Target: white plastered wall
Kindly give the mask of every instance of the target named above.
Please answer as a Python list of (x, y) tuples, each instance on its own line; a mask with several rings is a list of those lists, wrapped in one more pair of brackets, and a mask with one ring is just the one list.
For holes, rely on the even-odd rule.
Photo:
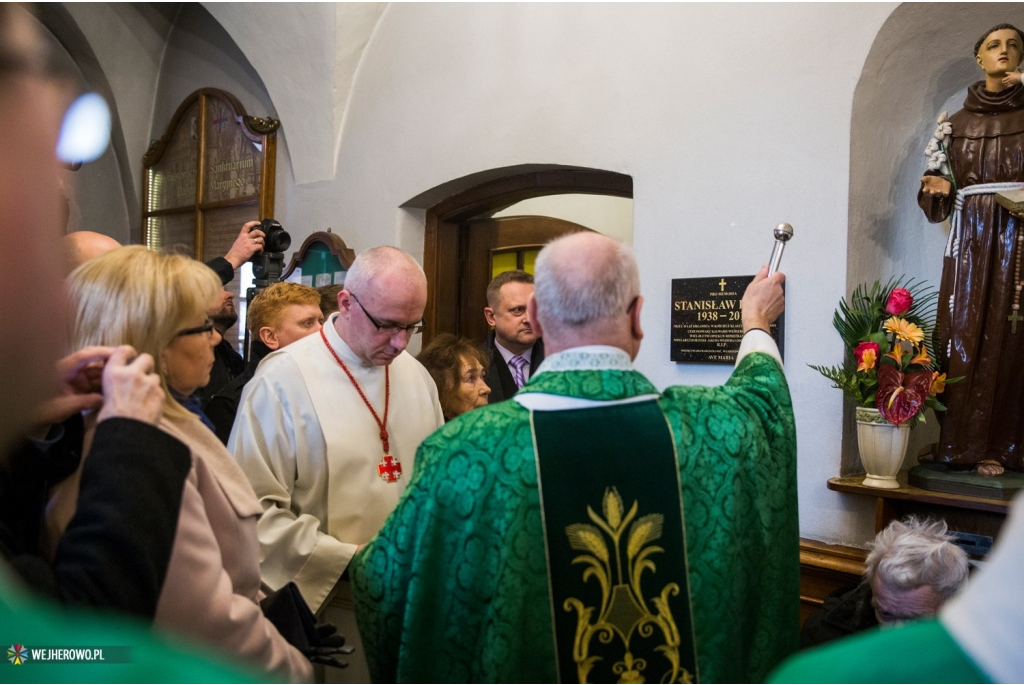
[(514, 204), (493, 214), (495, 218), (527, 215), (546, 216), (576, 223), (629, 244), (632, 244), (633, 222), (632, 218), (633, 204), (631, 199), (611, 196), (576, 194), (560, 194), (527, 199)]
[(678, 365), (669, 361), (670, 284), (673, 278), (751, 274), (769, 257), (773, 225), (788, 220), (797, 230), (783, 265), (788, 274), (787, 363), (798, 427), (801, 535), (833, 541), (864, 542), (873, 527), (872, 504), (827, 491), (825, 481), (839, 472), (842, 411), (841, 395), (805, 364), (839, 361), (843, 350), (830, 328), (831, 313), (845, 291), (850, 122), (853, 94), (872, 41), (894, 5), (402, 5), (389, 5), (363, 57), (349, 104), (335, 182), (298, 188), (290, 207), (297, 216), (341, 215), (343, 236), (358, 250), (380, 242), (395, 242), (415, 253), (422, 250), (422, 216), (397, 208), (410, 198), (444, 182), (486, 169), (531, 163), (551, 163), (605, 169), (634, 177), (634, 246), (641, 265), (646, 339), (637, 364), (659, 387), (677, 383), (720, 384), (729, 376), (727, 367)]
[[(801, 535), (828, 541), (862, 543), (872, 536), (873, 502), (827, 491), (825, 481), (840, 472), (843, 411), (841, 395), (805, 364), (839, 362), (843, 349), (830, 324), (833, 310), (852, 282), (897, 269), (935, 271), (908, 233), (886, 243), (878, 227), (895, 230), (917, 218), (905, 192), (889, 190), (918, 172), (920, 126), (947, 97), (963, 87), (960, 62), (915, 68), (928, 87), (925, 100), (907, 104), (897, 31), (892, 45), (875, 55), (881, 27), (894, 16), (895, 4), (410, 4), (343, 6), (207, 5), (265, 85), (271, 111), (282, 118), (276, 214), (299, 243), (310, 232), (332, 227), (357, 251), (382, 243), (396, 244), (421, 257), (424, 213), (407, 202), (427, 190), (472, 173), (524, 164), (559, 164), (630, 174), (634, 181), (633, 242), (642, 271), (645, 337), (639, 368), (661, 387), (676, 383), (719, 384), (729, 376), (727, 367), (678, 365), (669, 361), (670, 284), (673, 278), (750, 274), (769, 257), (772, 226), (786, 220), (797, 230), (782, 264), (788, 275), (787, 368), (797, 417)], [(170, 81), (140, 86), (138, 94), (123, 89), (121, 76), (110, 79), (125, 117), (146, 108), (146, 134), (135, 121), (124, 124), (133, 165), (148, 145), (149, 126), (161, 116), (144, 102), (167, 105)], [(935, 25), (965, 23), (970, 7), (922, 5), (899, 8), (931, 23), (916, 36), (951, 50), (969, 50), (975, 28), (964, 46), (949, 46), (963, 37), (935, 30)], [(850, 135), (858, 83), (889, 78), (888, 92), (860, 102), (879, 114), (868, 122), (879, 138), (869, 155)], [(866, 186), (851, 176), (851, 143), (857, 160), (874, 175)], [(125, 54), (153, 54), (149, 37)], [(896, 137), (885, 112), (900, 115)], [(929, 251), (942, 240), (931, 234), (924, 243)]]

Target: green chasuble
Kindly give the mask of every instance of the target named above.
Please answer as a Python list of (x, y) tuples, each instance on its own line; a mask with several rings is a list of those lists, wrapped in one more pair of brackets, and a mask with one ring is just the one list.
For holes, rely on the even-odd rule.
[(773, 673), (769, 682), (776, 683), (984, 683), (991, 682), (977, 667), (937, 619), (913, 622), (902, 627), (875, 629), (810, 650), (794, 657)]
[(635, 400), (596, 406), (533, 411), (532, 418), (541, 505), (558, 678), (563, 683), (656, 682), (694, 682), (698, 675), (692, 627), (692, 608), (687, 576), (683, 508), (674, 440), (655, 393)]
[[(530, 414), (539, 414), (512, 400), (476, 409), (446, 424), (421, 444), (409, 485), (382, 530), (355, 558), (350, 568), (357, 618), (374, 682), (556, 682), (557, 676), (543, 524)], [(668, 424), (677, 456), (684, 517), (688, 592), (692, 603), (693, 637), (700, 679), (705, 682), (759, 682), (798, 645), (799, 575), (794, 423), (788, 388), (780, 364), (766, 353), (752, 353), (742, 360), (728, 382), (722, 387), (671, 387), (661, 394), (630, 365), (627, 354), (583, 352), (613, 348), (580, 348), (549, 357), (520, 393), (613, 402), (653, 394)], [(627, 436), (635, 426), (619, 426)]]

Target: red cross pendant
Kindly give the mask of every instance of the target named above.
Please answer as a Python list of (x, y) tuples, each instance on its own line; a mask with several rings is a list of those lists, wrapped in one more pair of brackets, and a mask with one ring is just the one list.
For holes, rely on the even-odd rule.
[(388, 483), (394, 483), (401, 479), (402, 471), (402, 466), (398, 459), (390, 455), (384, 455), (377, 467), (381, 479)]

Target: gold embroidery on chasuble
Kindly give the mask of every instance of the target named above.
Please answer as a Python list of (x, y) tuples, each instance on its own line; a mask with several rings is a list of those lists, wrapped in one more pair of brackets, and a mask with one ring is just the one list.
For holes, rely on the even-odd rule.
[(683, 508), (676, 451), (668, 423), (657, 402), (644, 401), (593, 408), (531, 412), (542, 517), (556, 666), (559, 682), (678, 683), (699, 680), (688, 579)]
[(664, 516), (658, 512), (637, 517), (639, 506), (636, 500), (625, 514), (623, 503), (616, 487), (606, 488), (602, 504), (602, 518), (588, 505), (587, 514), (593, 523), (576, 523), (565, 527), (571, 548), (585, 553), (575, 557), (571, 563), (584, 565), (582, 580), (596, 579), (602, 589), (600, 606), (586, 606), (579, 598), (569, 597), (563, 604), (564, 611), (576, 611), (578, 621), (573, 651), (580, 683), (587, 683), (590, 670), (601, 657), (590, 654), (591, 644), (595, 639), (606, 645), (617, 639), (624, 648), (623, 658), (612, 666), (612, 672), (620, 676), (619, 683), (644, 683), (648, 664), (646, 659), (635, 657), (629, 649), (634, 634), (647, 638), (660, 631), (660, 644), (654, 648), (669, 661), (669, 668), (657, 682), (691, 683), (691, 673), (681, 666), (679, 656), (680, 636), (667, 597), (680, 593), (679, 584), (668, 582), (657, 596), (650, 597), (650, 607), (643, 595), (641, 578), (646, 570), (655, 575), (658, 567), (652, 556), (665, 550), (653, 543), (661, 537)]

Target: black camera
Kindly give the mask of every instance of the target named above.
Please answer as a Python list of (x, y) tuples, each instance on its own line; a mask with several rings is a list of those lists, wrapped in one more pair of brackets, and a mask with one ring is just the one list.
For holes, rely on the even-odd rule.
[(264, 232), (265, 236), (264, 249), (265, 252), (282, 252), (288, 249), (291, 244), (291, 238), (289, 233), (283, 229), (282, 225), (277, 221), (271, 218), (262, 219), (259, 229)]
[(262, 220), (258, 228), (265, 234), (263, 251), (253, 255), (250, 260), (253, 265), (253, 274), (257, 290), (276, 282), (280, 281), (284, 265), (284, 257), (283, 252), (289, 248), (291, 243), (290, 235), (279, 222), (271, 218)]
[[(264, 232), (264, 249), (251, 257), (252, 271), (254, 280), (253, 287), (248, 288), (246, 294), (246, 301), (251, 303), (256, 294), (272, 284), (280, 282), (284, 268), (284, 251), (290, 247), (291, 243), (290, 235), (279, 222), (271, 218), (266, 218), (261, 221), (258, 229)], [(248, 361), (250, 352), (250, 333), (246, 324), (244, 348), (246, 361)]]

